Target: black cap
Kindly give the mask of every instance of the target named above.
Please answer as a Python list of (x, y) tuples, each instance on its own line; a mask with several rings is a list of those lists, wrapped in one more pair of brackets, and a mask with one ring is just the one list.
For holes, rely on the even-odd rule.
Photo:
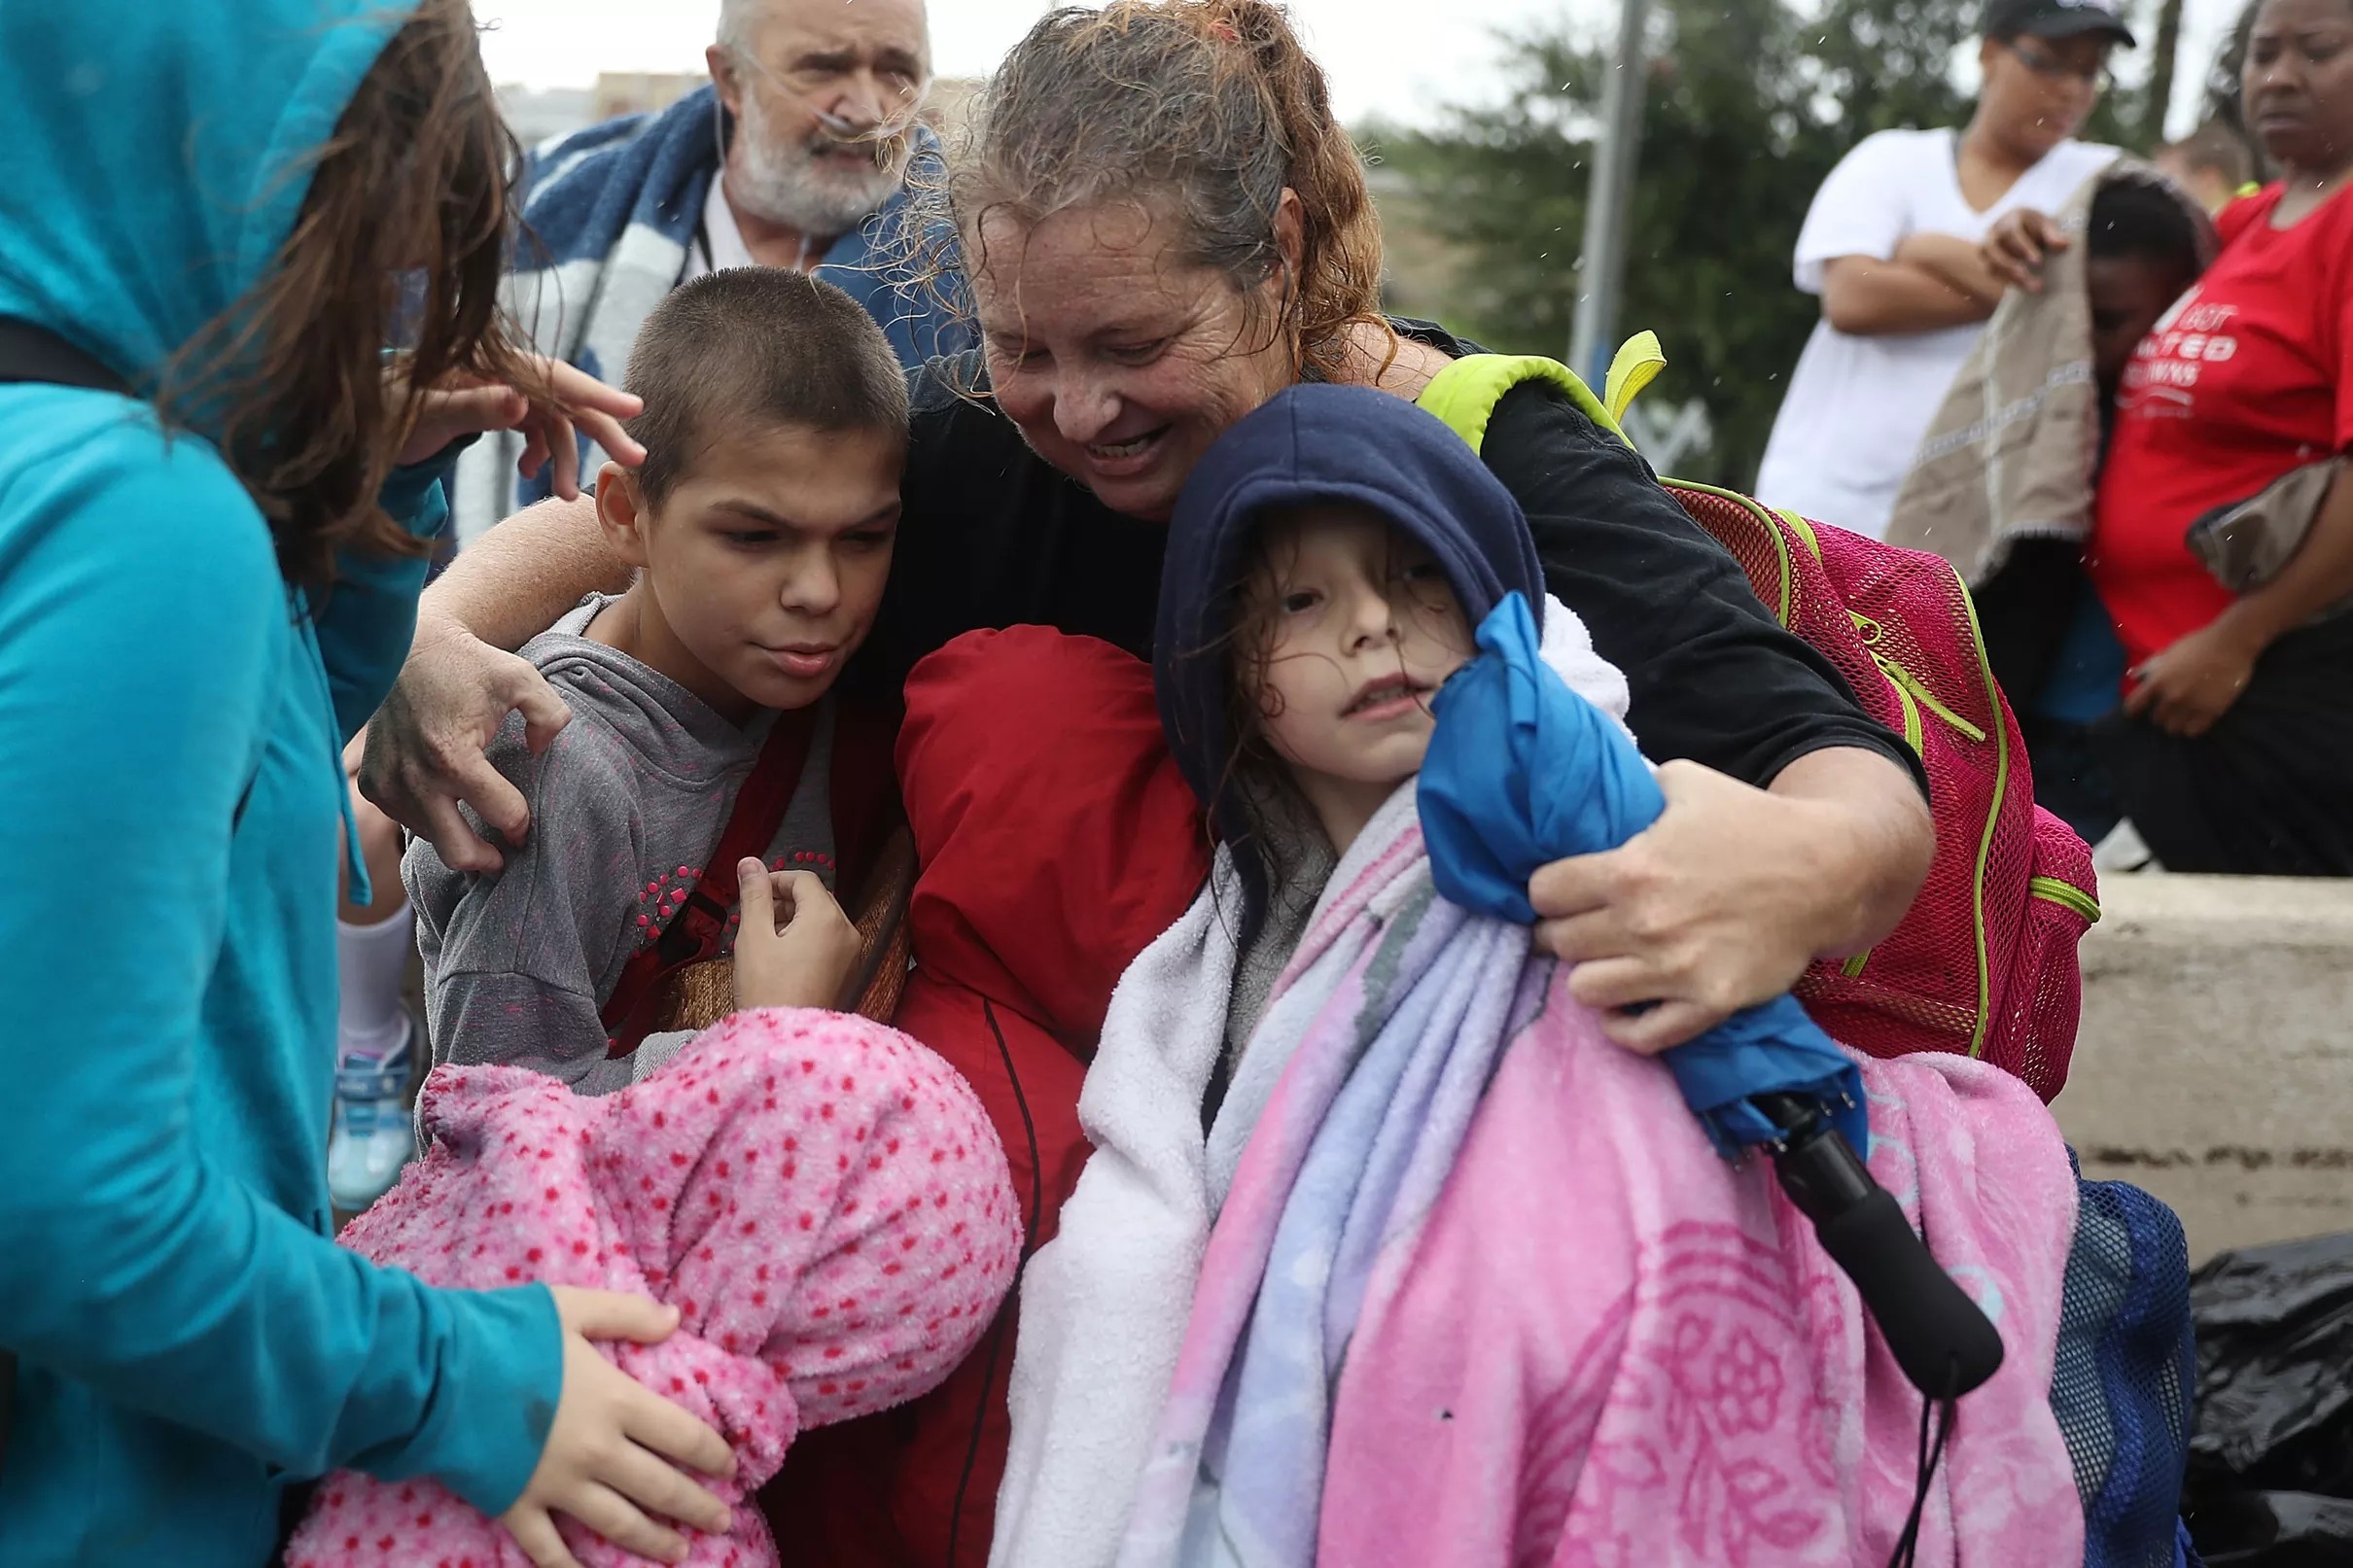
[(2122, 19), (2119, 0), (1987, 0), (1984, 32), (1987, 38), (2005, 39), (2027, 35), (2050, 40), (2095, 35), (2104, 36), (2127, 48), (2135, 47), (2136, 39)]

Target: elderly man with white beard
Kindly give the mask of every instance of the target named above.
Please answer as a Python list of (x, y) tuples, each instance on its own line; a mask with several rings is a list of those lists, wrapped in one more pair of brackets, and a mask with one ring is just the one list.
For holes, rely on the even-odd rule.
[[(917, 243), (905, 221), (909, 182), (936, 179), (941, 157), (934, 136), (916, 117), (931, 76), (925, 0), (725, 0), (707, 60), (713, 82), (663, 112), (601, 123), (533, 151), (526, 173), (524, 227), (509, 287), (508, 304), (541, 349), (616, 385), (642, 323), (668, 291), (710, 270), (759, 264), (801, 269), (840, 286), (867, 307), (906, 365), (966, 346), (968, 338), (947, 304), (960, 281), (941, 270), (953, 248)], [(461, 462), (452, 499), (459, 543), (547, 493), (547, 474), (518, 474), (522, 439), (487, 437)], [(581, 471), (592, 472), (604, 454), (587, 449)]]

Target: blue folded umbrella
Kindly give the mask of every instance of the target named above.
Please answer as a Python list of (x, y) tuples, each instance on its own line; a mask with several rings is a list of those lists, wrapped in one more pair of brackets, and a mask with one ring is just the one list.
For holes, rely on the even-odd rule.
[[(1480, 655), (1447, 682), (1435, 701), (1436, 727), (1420, 779), (1420, 813), (1438, 892), (1457, 906), (1524, 924), (1536, 921), (1526, 892), (1532, 872), (1551, 861), (1615, 849), (1657, 820), (1666, 803), (1650, 769), (1625, 732), (1540, 660), (1537, 630), (1526, 600), (1516, 592), (1506, 596), (1476, 631)], [(1868, 1155), (1868, 1123), (1858, 1070), (1794, 999), (1786, 994), (1742, 1012), (1665, 1055), (1686, 1100), (1725, 1158), (1779, 1137), (1782, 1126), (1752, 1102), (1758, 1095), (1788, 1094), (1822, 1106), (1858, 1155)]]

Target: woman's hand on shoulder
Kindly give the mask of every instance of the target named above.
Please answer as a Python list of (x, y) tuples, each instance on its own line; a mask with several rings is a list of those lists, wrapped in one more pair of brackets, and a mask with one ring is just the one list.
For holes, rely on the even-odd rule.
[(2070, 242), (2056, 222), (2042, 212), (2019, 207), (1998, 219), (1981, 243), (1979, 251), (1986, 266), (2006, 284), (2033, 293), (2042, 291), (2044, 267), (2050, 255), (2068, 248)]
[(361, 795), (432, 845), (445, 865), (456, 872), (496, 873), (504, 857), (457, 810), (462, 801), (509, 843), (519, 843), (530, 827), (530, 810), (522, 794), (488, 759), (486, 751), (511, 711), (525, 714), (527, 743), (533, 752), (543, 752), (571, 717), (570, 710), (531, 662), (484, 644), (453, 621), (420, 613), (419, 631), (394, 689), (368, 724), (358, 781)]
[(1934, 834), (1911, 783), (1890, 762), (1885, 768), (1911, 800), (1888, 815), (1874, 801), (1859, 810), (1833, 795), (1761, 790), (1691, 761), (1669, 761), (1657, 774), (1668, 807), (1656, 823), (1615, 851), (1548, 864), (1532, 877), (1528, 895), (1538, 915), (1536, 944), (1576, 967), (1567, 980), (1573, 997), (1605, 1013), (1605, 1032), (1631, 1049), (1651, 1055), (1688, 1040), (1738, 1011), (1786, 993), (1818, 955), (1867, 946), (1901, 915), (1925, 874)]
[(758, 860), (748, 858), (738, 866), (741, 917), (734, 955), (735, 998), (738, 1008), (790, 1007), (838, 1009), (845, 1005), (848, 987), (857, 971), (862, 945), (860, 933), (820, 878), (806, 871), (769, 872)]

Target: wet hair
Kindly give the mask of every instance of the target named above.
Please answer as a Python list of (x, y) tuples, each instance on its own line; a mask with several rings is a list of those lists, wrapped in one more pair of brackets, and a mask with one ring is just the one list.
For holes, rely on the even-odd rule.
[(1106, 201), (1129, 201), (1176, 226), (1180, 255), (1221, 272), (1238, 291), (1255, 291), (1283, 268), (1273, 225), (1283, 191), (1296, 192), (1302, 217), (1300, 268), (1284, 279), (1276, 333), (1286, 340), (1301, 375), (1342, 380), (1352, 327), (1389, 328), (1380, 309), (1382, 239), (1357, 148), (1333, 116), (1323, 72), (1303, 49), (1282, 8), (1266, 0), (1113, 0), (1101, 10), (1067, 8), (1048, 13), (1011, 52), (976, 102), (966, 143), (945, 181), (946, 215), (976, 270), (985, 264), (977, 241), (987, 221), (1002, 216), (1027, 228), (1059, 212)]
[[(1278, 588), (1283, 575), (1282, 552), (1297, 547), (1289, 526), (1298, 519), (1297, 508), (1276, 507), (1255, 517), (1240, 553), (1241, 568), (1218, 595), (1223, 635), (1208, 647), (1187, 655), (1221, 660), (1230, 750), (1206, 821), (1212, 841), (1224, 843), (1234, 858), (1243, 896), (1237, 923), (1240, 942), (1247, 946), (1263, 926), (1273, 890), (1285, 886), (1300, 863), (1299, 835), (1318, 830), (1315, 814), (1296, 783), (1289, 763), (1275, 748), (1268, 727), (1281, 709), (1271, 708), (1269, 677), (1277, 632)], [(1387, 523), (1389, 550), (1427, 554), (1405, 529)], [(1433, 603), (1410, 608), (1436, 613)]]
[[(521, 157), (496, 105), (467, 0), (424, 0), (378, 55), (312, 162), (304, 201), (270, 268), (246, 296), (193, 336), (162, 369), (156, 402), (167, 425), (210, 424), (221, 452), (268, 522), (282, 574), (296, 586), (322, 592), (333, 582), (336, 555), (347, 546), (373, 555), (419, 555), (428, 547), (379, 507), (376, 497), (420, 410), (425, 390), (456, 373), (535, 390), (497, 304), (506, 266), (511, 181)], [(388, 384), (385, 345), (397, 343), (402, 379)]]
[(2178, 272), (2187, 281), (2202, 272), (2209, 247), (2200, 223), (2193, 216), (2186, 197), (2168, 184), (2152, 179), (2118, 178), (2107, 182), (2095, 192), (2090, 206), (2086, 237), (2087, 255), (2091, 259), (2139, 261), (2155, 268)]
[(1187, 656), (1217, 659), (1221, 666), (1229, 748), (1222, 775), (1203, 819), (1212, 851), (1221, 842), (1232, 855), (1239, 881), (1241, 907), (1231, 915), (1237, 942), (1246, 948), (1263, 928), (1274, 890), (1285, 887), (1302, 862), (1303, 834), (1315, 831), (1315, 815), (1286, 763), (1272, 743), (1265, 701), (1276, 626), (1263, 585), (1277, 569), (1271, 555), (1276, 531), (1260, 525), (1245, 548), (1243, 570), (1219, 593), (1225, 636)]
[(835, 285), (788, 269), (755, 266), (720, 270), (692, 281), (667, 295), (643, 326), (627, 366), (626, 390), (644, 400), (645, 411), (627, 424), (628, 433), (648, 450), (636, 482), (648, 507), (657, 509), (704, 453), (730, 433), (786, 426), (829, 433), (878, 433), (906, 442), (909, 403), (905, 373), (882, 330), (865, 310)]

